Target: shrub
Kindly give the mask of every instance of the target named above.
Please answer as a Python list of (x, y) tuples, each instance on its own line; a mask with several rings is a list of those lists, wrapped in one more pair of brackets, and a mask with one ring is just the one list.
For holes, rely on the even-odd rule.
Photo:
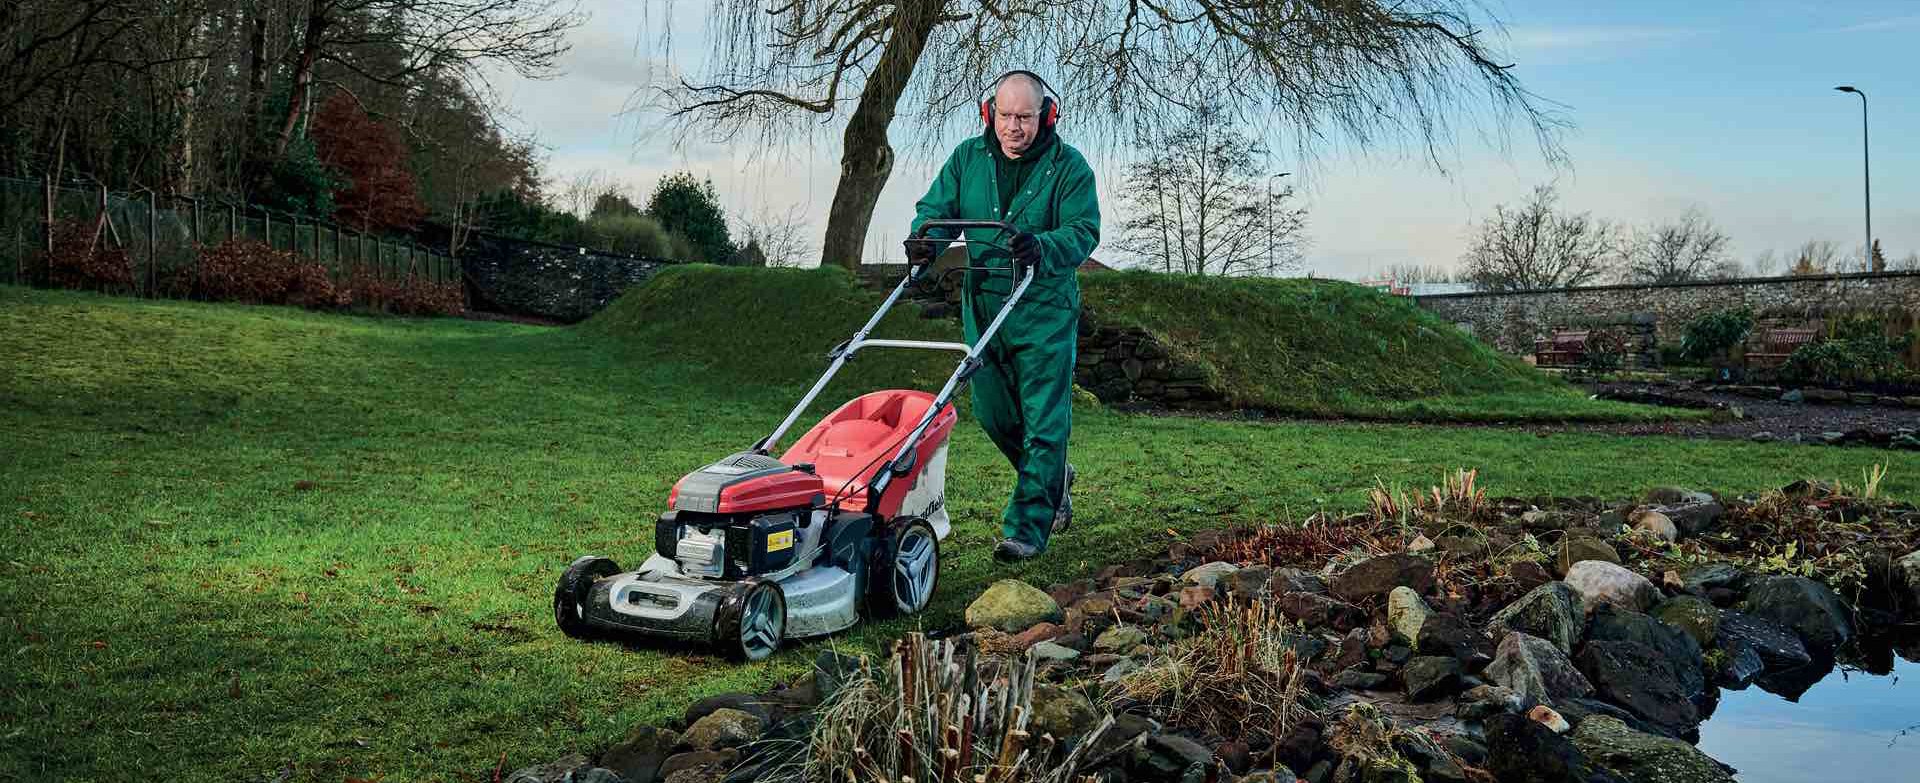
[(354, 266), (339, 283), (325, 265), (253, 240), (230, 240), (212, 248), (201, 248), (197, 264), (181, 271), (167, 283), (173, 290), (206, 300), (267, 304), (284, 304), (316, 309), (342, 309), (356, 306), (394, 314), (427, 316), (458, 315), (465, 311), (464, 289), (458, 282), (440, 283), (421, 277), (387, 278), (367, 266)]
[(650, 258), (663, 258), (679, 260), (693, 260), (697, 253), (692, 243), (682, 235), (668, 230), (656, 218), (639, 214), (608, 213), (592, 217), (586, 224), (600, 246), (611, 252)]
[(133, 280), (133, 267), (131, 257), (123, 248), (111, 247), (102, 227), (94, 224), (68, 220), (57, 220), (52, 226), (52, 253), (39, 253), (38, 264), (49, 285), (58, 288), (109, 292), (125, 290), (131, 287)]
[(1743, 344), (1753, 327), (1754, 320), (1750, 310), (1744, 308), (1706, 313), (1688, 322), (1681, 346), (1681, 356), (1697, 361), (1706, 361), (1729, 350), (1735, 346)]
[(1903, 356), (1911, 344), (1914, 335), (1909, 333), (1894, 340), (1880, 336), (1830, 340), (1802, 346), (1790, 355), (1780, 371), (1783, 378), (1796, 382), (1820, 386), (1847, 386), (1863, 384), (1907, 385), (1914, 382), (1915, 374), (1904, 365)]

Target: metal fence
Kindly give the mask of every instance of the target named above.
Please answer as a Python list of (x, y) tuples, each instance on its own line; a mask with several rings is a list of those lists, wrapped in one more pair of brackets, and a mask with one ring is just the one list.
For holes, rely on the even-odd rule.
[(89, 227), (99, 226), (103, 242), (126, 251), (133, 265), (133, 295), (166, 296), (170, 288), (160, 284), (175, 273), (189, 271), (198, 261), (198, 247), (213, 247), (234, 238), (253, 239), (324, 265), (338, 278), (360, 269), (390, 280), (415, 276), (442, 283), (460, 281), (460, 262), (414, 243), (386, 239), (331, 223), (250, 206), (158, 194), (151, 192), (117, 193), (98, 187), (0, 177), (0, 282), (24, 285), (45, 285), (42, 260), (49, 253), (49, 224), (73, 220)]

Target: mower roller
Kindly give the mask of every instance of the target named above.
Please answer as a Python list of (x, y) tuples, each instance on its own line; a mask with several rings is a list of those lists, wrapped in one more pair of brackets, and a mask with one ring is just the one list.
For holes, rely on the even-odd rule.
[[(950, 402), (981, 364), (981, 353), (1034, 279), (1034, 270), (1014, 261), (1011, 268), (966, 267), (979, 273), (1013, 273), (1011, 294), (974, 344), (869, 338), (872, 329), (931, 264), (914, 265), (863, 327), (829, 352), (826, 371), (771, 434), (749, 447), (687, 474), (676, 483), (655, 526), (655, 550), (637, 570), (624, 571), (610, 558), (590, 555), (575, 560), (561, 576), (552, 600), (556, 622), (565, 635), (583, 639), (611, 636), (663, 637), (715, 645), (736, 659), (764, 660), (786, 641), (835, 633), (862, 620), (918, 613), (927, 606), (938, 584), (941, 544), (951, 527), (943, 496), (946, 446), (957, 416)], [(883, 389), (854, 398), (825, 417), (776, 460), (771, 451), (845, 363), (866, 347), (959, 351), (964, 356), (938, 393)], [(904, 242), (930, 246), (934, 253), (947, 242), (1003, 244), (967, 233), (1010, 238), (1018, 229), (998, 221), (931, 220)], [(957, 233), (954, 239), (927, 236), (938, 229)]]

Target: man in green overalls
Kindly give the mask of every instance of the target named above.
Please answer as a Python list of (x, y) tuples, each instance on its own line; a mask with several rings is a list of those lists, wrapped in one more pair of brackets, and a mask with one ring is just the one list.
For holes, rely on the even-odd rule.
[[(1099, 241), (1100, 219), (1094, 174), (1082, 155), (1055, 135), (1059, 107), (1038, 75), (1014, 70), (994, 80), (992, 98), (980, 105), (986, 132), (958, 145), (917, 207), (913, 230), (930, 219), (998, 220), (1013, 225), (1020, 233), (1008, 238), (993, 230), (968, 230), (970, 266), (1010, 269), (1014, 258), (1037, 270), (1035, 280), (983, 352), (983, 365), (972, 379), (975, 417), (1019, 474), (1003, 516), (1003, 539), (994, 550), (996, 560), (1013, 563), (1035, 557), (1046, 549), (1050, 536), (1070, 523), (1072, 470), (1067, 461), (1080, 299), (1076, 271)], [(963, 302), (964, 338), (972, 345), (1006, 300), (1013, 285), (1011, 272), (969, 272)], [(909, 263), (929, 263), (936, 251), (931, 245), (911, 245)]]

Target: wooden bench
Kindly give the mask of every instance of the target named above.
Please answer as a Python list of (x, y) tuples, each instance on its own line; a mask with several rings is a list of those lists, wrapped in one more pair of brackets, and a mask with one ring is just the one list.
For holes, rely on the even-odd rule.
[(1757, 350), (1748, 351), (1745, 355), (1745, 362), (1749, 369), (1775, 368), (1783, 364), (1797, 349), (1814, 341), (1818, 333), (1814, 328), (1777, 328), (1764, 331)]
[(1537, 366), (1576, 366), (1584, 364), (1587, 358), (1588, 344), (1593, 332), (1586, 330), (1553, 332), (1548, 338), (1535, 341), (1535, 357)]

